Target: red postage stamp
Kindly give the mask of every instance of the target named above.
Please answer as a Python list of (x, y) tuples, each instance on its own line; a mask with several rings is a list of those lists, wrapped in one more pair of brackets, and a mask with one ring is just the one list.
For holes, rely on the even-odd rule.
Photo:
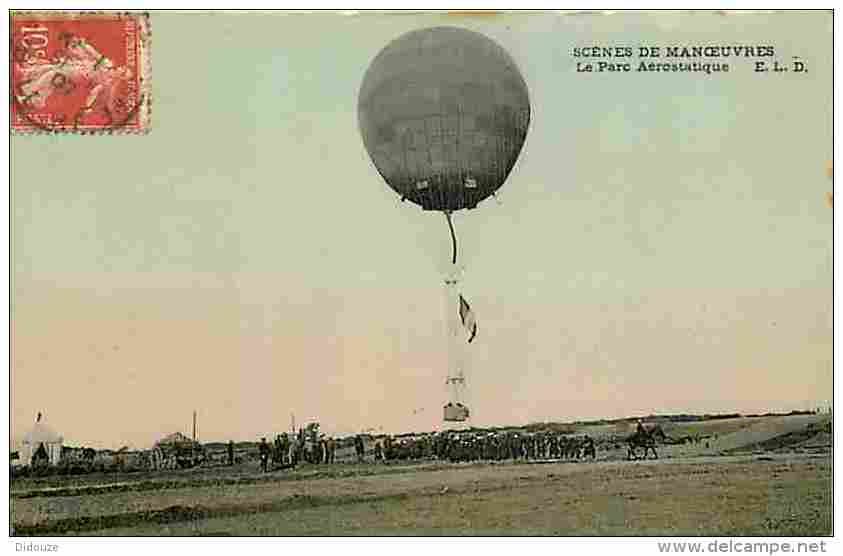
[(92, 134), (115, 133), (145, 133), (150, 124), (150, 35), (148, 14), (138, 13), (62, 12), (19, 12), (11, 14), (10, 123), (12, 133), (71, 133)]

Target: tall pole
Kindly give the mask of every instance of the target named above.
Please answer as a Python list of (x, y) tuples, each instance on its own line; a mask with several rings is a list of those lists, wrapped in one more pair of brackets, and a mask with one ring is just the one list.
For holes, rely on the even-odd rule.
[(195, 410), (193, 412), (193, 424), (192, 439), (195, 444), (196, 441), (196, 420), (197, 414)]
[(447, 378), (446, 383), (448, 387), (448, 403), (461, 403), (459, 387), (460, 371), (456, 356), (457, 352), (456, 337), (458, 329), (458, 277), (455, 268), (451, 268), (445, 279), (445, 300), (447, 345)]
[(465, 380), (463, 365), (463, 353), (464, 347), (460, 337), (461, 324), (460, 319), (459, 283), (460, 271), (456, 264), (451, 264), (444, 280), (445, 286), (445, 300), (447, 355), (447, 375), (446, 382), (448, 403), (453, 404), (464, 404)]

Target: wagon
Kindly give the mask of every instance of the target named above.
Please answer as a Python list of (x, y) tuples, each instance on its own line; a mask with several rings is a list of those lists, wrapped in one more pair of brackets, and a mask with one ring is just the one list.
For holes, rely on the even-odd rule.
[(175, 433), (158, 441), (153, 448), (153, 467), (160, 469), (187, 469), (200, 465), (205, 461), (206, 457), (205, 451), (201, 444), (179, 433)]

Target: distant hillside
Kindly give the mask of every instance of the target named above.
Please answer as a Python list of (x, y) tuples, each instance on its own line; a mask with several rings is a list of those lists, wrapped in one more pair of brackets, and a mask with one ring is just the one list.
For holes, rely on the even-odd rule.
[[(462, 431), (468, 433), (494, 433), (551, 431), (563, 434), (577, 434), (583, 429), (591, 427), (623, 425), (633, 426), (639, 419), (649, 424), (660, 423), (699, 423), (703, 422), (744, 418), (779, 417), (806, 415), (815, 415), (815, 411), (791, 411), (786, 413), (768, 412), (769, 413), (744, 415), (740, 413), (694, 414), (681, 413), (677, 414), (655, 414), (609, 419), (581, 420), (569, 422), (535, 422), (524, 425), (512, 425), (481, 427), (470, 426)], [(369, 433), (362, 435), (370, 440), (379, 439), (390, 435), (394, 438), (415, 437), (425, 434), (430, 434), (431, 431), (411, 432), (410, 431), (391, 435)], [(235, 441), (235, 450), (253, 450), (257, 448), (259, 441)], [(227, 450), (228, 442), (207, 442), (202, 445), (212, 451), (222, 451)], [(342, 442), (354, 438), (355, 434), (333, 435), (336, 440)]]

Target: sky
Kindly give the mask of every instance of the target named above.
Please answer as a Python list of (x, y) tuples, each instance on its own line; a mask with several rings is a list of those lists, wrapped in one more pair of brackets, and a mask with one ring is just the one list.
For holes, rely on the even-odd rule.
[[(523, 152), (497, 198), (454, 216), (464, 275), (461, 290), (477, 315), (479, 334), (466, 352), (467, 397), (475, 425), (492, 425), (680, 412), (752, 412), (811, 408), (832, 398), (832, 212), (825, 199), (832, 186), (826, 170), (832, 157), (832, 22), (830, 13), (719, 14), (517, 15), (495, 16), (181, 13), (152, 13), (152, 130), (145, 136), (15, 136), (11, 138), (11, 436), (18, 439), (39, 413), (73, 445), (146, 447), (174, 430), (189, 433), (195, 408), (201, 440), (256, 439), (316, 419), (328, 433), (420, 431), (440, 428), (446, 371), (444, 270), (450, 257), (450, 239), (444, 217), (399, 202), (370, 162), (357, 128), (357, 96), (367, 65), (389, 41), (410, 30), (445, 24), (475, 29), (498, 42), (514, 58), (529, 88), (533, 116)], [(577, 74), (574, 46), (721, 44), (773, 45), (784, 63), (797, 56), (809, 67), (806, 74), (755, 74), (752, 60), (730, 60), (729, 74)]]

